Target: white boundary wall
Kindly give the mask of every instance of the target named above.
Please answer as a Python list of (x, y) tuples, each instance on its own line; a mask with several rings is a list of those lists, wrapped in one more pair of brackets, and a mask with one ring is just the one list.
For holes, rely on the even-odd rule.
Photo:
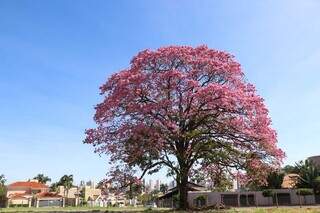
[[(238, 202), (236, 206), (240, 206), (240, 195), (253, 195), (254, 197), (254, 206), (266, 206), (277, 205), (273, 201), (272, 197), (264, 197), (262, 193), (262, 191), (254, 191), (232, 192), (221, 192), (199, 191), (189, 191), (188, 194), (188, 202), (190, 207), (195, 207), (194, 204), (194, 200), (199, 196), (204, 196), (206, 199), (206, 206), (210, 206), (223, 203), (222, 202), (222, 196), (225, 195), (236, 195), (238, 200)], [(296, 193), (297, 190), (291, 189), (275, 189), (272, 191), (278, 194), (289, 194), (290, 196), (290, 201), (289, 205), (300, 205), (300, 201), (302, 205), (311, 205), (315, 204), (315, 199), (314, 195), (310, 195), (303, 197), (304, 196), (299, 197)]]

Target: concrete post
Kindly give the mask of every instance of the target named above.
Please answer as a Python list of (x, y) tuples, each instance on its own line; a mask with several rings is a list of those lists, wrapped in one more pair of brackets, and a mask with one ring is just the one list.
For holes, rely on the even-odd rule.
[(36, 208), (39, 208), (39, 201), (40, 200), (36, 199)]
[(257, 193), (255, 191), (255, 204), (257, 208), (259, 204), (258, 205)]
[(275, 192), (275, 196), (277, 208), (279, 207), (278, 200), (278, 196), (277, 192)]
[(302, 207), (301, 196), (299, 195), (298, 194), (299, 199), (299, 203), (301, 209)]
[(246, 205), (249, 206), (248, 193), (246, 195)]

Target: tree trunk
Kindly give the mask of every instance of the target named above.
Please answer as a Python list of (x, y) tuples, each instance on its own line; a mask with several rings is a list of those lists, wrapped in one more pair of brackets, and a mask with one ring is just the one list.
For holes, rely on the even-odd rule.
[(185, 145), (185, 141), (181, 140), (177, 145), (178, 152), (177, 159), (179, 166), (179, 174), (177, 174), (177, 184), (179, 195), (179, 209), (183, 210), (187, 210), (188, 208), (188, 186), (187, 188), (188, 181), (188, 177), (189, 171), (191, 167), (192, 166), (187, 163), (186, 155), (186, 151), (187, 145)]
[(179, 192), (179, 209), (185, 210), (188, 209), (188, 198), (187, 200), (188, 192), (187, 184), (188, 182), (188, 178), (187, 174), (185, 175), (183, 175), (180, 180), (180, 183), (177, 184)]

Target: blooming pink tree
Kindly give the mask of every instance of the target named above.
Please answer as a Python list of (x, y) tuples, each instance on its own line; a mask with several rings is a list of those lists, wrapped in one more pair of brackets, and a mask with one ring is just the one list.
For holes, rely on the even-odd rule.
[(101, 88), (101, 94), (105, 99), (96, 106), (96, 112), (94, 117), (97, 127), (86, 131), (85, 143), (93, 144), (99, 154), (104, 153), (110, 155), (111, 161), (115, 165), (123, 164), (131, 168), (139, 168), (141, 172), (141, 177), (147, 173), (157, 172), (161, 167), (167, 167), (174, 173), (179, 191), (180, 199), (179, 205), (182, 210), (188, 208), (187, 201), (187, 186), (189, 172), (198, 166), (212, 164), (234, 173), (237, 169), (245, 173), (248, 178), (263, 182), (269, 170), (279, 167), (284, 157), (284, 152), (277, 147), (277, 138), (276, 133), (271, 127), (271, 121), (262, 98), (257, 95), (254, 86), (246, 82), (240, 64), (236, 62), (233, 56), (225, 52), (214, 50), (204, 46), (194, 48), (186, 46), (169, 46), (154, 51), (146, 50), (139, 53), (132, 60), (129, 68), (112, 75)]

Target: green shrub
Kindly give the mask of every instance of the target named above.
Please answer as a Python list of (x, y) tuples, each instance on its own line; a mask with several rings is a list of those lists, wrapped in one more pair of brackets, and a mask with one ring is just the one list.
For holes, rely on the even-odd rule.
[(203, 202), (206, 201), (206, 197), (202, 195), (199, 196), (195, 198), (197, 199), (195, 200)]
[(20, 207), (28, 207), (28, 204), (9, 204), (9, 207), (19, 208)]
[(262, 194), (264, 197), (272, 197), (274, 194), (273, 190), (269, 189), (267, 189), (263, 191)]
[(199, 196), (195, 198), (196, 203), (197, 207), (202, 207), (206, 205), (206, 197), (202, 195), (199, 195)]
[(297, 195), (302, 196), (312, 195), (313, 194), (313, 190), (308, 188), (300, 188), (302, 189), (298, 189), (296, 193)]

